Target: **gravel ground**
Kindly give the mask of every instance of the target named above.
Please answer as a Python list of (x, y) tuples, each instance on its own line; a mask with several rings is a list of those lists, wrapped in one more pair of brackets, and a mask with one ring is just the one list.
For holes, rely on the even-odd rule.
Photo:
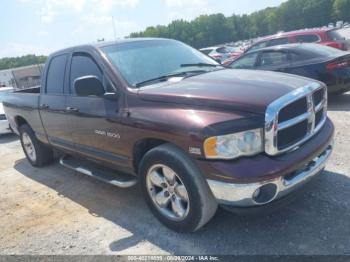
[(295, 254), (350, 254), (350, 92), (330, 101), (329, 114), (336, 126), (336, 139), (335, 150), (325, 172), (309, 183), (296, 201), (270, 215), (262, 214), (255, 216), (238, 216), (220, 209), (213, 220), (201, 230), (193, 234), (177, 234), (165, 228), (153, 217), (145, 205), (137, 186), (130, 189), (118, 189), (62, 167), (57, 163), (41, 169), (34, 168), (25, 160), (18, 141), (14, 135), (0, 136), (0, 254), (179, 254)]

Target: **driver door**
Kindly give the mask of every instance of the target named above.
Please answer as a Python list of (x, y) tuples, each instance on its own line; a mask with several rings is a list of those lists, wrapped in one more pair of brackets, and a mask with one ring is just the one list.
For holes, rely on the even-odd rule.
[(106, 86), (111, 87), (111, 85), (106, 83), (107, 79), (100, 67), (90, 55), (86, 53), (75, 53), (72, 57), (70, 69), (70, 93), (66, 101), (67, 120), (72, 134), (72, 138), (75, 144), (76, 149), (79, 153), (88, 157), (112, 163), (118, 165), (118, 162), (124, 162), (125, 158), (120, 146), (120, 131), (121, 126), (120, 117), (120, 99), (107, 99), (103, 97), (91, 96), (78, 96), (74, 89), (74, 81), (78, 78), (86, 76), (96, 76), (104, 85), (106, 92)]

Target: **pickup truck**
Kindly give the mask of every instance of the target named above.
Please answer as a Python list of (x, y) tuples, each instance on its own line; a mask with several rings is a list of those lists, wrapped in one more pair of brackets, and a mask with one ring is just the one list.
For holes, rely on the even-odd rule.
[(166, 39), (143, 38), (122, 40), (118, 42), (79, 46), (58, 51), (49, 56), (43, 72), (41, 87), (15, 92), (7, 97), (4, 102), (5, 111), (12, 128), (19, 135), (23, 149), (28, 160), (36, 168), (52, 162), (54, 150), (60, 152), (60, 163), (64, 166), (119, 187), (129, 187), (139, 183), (145, 200), (152, 213), (164, 224), (175, 231), (192, 232), (202, 227), (212, 218), (219, 206), (238, 212), (262, 209), (266, 207), (285, 205), (290, 196), (298, 195), (299, 188), (323, 170), (332, 150), (334, 126), (327, 116), (327, 90), (323, 83), (303, 77), (273, 72), (228, 69), (196, 50), (178, 41)]

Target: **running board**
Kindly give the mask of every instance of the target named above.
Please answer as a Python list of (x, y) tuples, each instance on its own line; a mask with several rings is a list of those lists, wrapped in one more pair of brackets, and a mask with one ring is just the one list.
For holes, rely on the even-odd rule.
[(70, 169), (81, 173), (87, 175), (96, 179), (121, 188), (126, 188), (134, 186), (138, 181), (136, 177), (128, 174), (123, 173), (119, 174), (112, 170), (107, 168), (101, 167), (95, 164), (86, 161), (86, 160), (79, 159), (68, 155), (65, 155), (60, 158), (60, 164)]

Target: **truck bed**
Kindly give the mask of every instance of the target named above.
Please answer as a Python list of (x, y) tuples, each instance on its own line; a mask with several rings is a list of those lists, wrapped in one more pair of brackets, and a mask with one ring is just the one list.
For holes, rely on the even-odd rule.
[(28, 88), (30, 89), (19, 90), (9, 94), (3, 103), (5, 112), (10, 124), (14, 131), (14, 132), (18, 134), (18, 131), (16, 127), (19, 121), (24, 121), (30, 123), (31, 127), (38, 133), (45, 134), (40, 115), (38, 108), (39, 107), (40, 87)]

